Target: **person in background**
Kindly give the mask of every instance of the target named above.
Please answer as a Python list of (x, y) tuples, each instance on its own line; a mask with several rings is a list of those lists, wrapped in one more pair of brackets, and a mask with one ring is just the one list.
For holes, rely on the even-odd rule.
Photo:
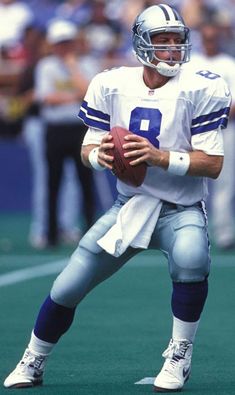
[(119, 21), (115, 21), (108, 16), (106, 12), (106, 3), (102, 0), (92, 0), (91, 5), (92, 5), (91, 10), (89, 23), (84, 23), (82, 27), (84, 33), (89, 44), (91, 50), (94, 57), (99, 59), (103, 59), (103, 63), (107, 68), (114, 67), (121, 64), (116, 63), (118, 51), (122, 37), (122, 27)]
[(76, 110), (87, 88), (88, 82), (85, 67), (84, 70), (77, 53), (76, 41), (78, 32), (75, 24), (69, 21), (57, 20), (52, 20), (48, 27), (47, 34), (48, 43), (51, 45), (52, 54), (38, 62), (35, 71), (35, 95), (41, 107), (41, 116), (46, 128), (45, 144), (48, 180), (48, 244), (52, 246), (57, 245), (59, 241), (58, 214), (58, 199), (61, 183), (64, 163), (67, 158), (71, 158), (76, 167), (78, 182), (81, 186), (83, 206), (84, 224), (83, 228), (89, 227), (93, 223), (95, 216), (95, 197), (92, 184), (93, 180), (92, 171), (83, 166), (79, 153), (81, 145), (83, 139), (87, 128), (83, 124), (76, 115)]
[(216, 245), (220, 248), (225, 250), (235, 248), (235, 211), (234, 207), (235, 197), (235, 179), (234, 175), (235, 161), (235, 58), (223, 51), (223, 39), (222, 30), (220, 27), (220, 22), (219, 14), (215, 12), (212, 19), (212, 17), (203, 20), (199, 30), (201, 39), (202, 52), (194, 52), (188, 65), (190, 67), (206, 69), (212, 72), (211, 78), (217, 74), (222, 76), (230, 88), (233, 100), (231, 106), (229, 123), (223, 134), (225, 155), (224, 158), (223, 168), (217, 180), (211, 182), (211, 208), (210, 212), (213, 236)]
[(221, 129), (226, 128), (231, 98), (227, 85), (221, 77), (214, 74), (214, 78), (209, 78), (207, 72), (186, 70), (183, 64), (188, 61), (191, 47), (188, 28), (177, 11), (164, 3), (147, 8), (136, 17), (132, 30), (133, 48), (141, 67), (122, 67), (99, 73), (92, 79), (78, 114), (88, 127), (81, 150), (82, 161), (88, 167), (100, 171), (113, 168), (113, 156), (106, 151), (113, 149), (112, 137), (108, 132), (115, 126), (120, 126), (133, 132), (125, 137), (123, 147), (132, 167), (147, 162), (147, 173), (141, 186), (135, 187), (117, 179), (118, 198), (114, 204), (87, 232), (80, 241), (68, 264), (54, 282), (50, 294), (42, 304), (29, 342), (21, 361), (4, 382), (5, 388), (20, 388), (42, 384), (44, 370), (47, 358), (61, 337), (71, 326), (77, 306), (92, 289), (115, 273), (137, 254), (146, 249), (161, 250), (167, 258), (172, 290), (171, 302), (173, 323), (171, 338), (163, 356), (165, 360), (162, 369), (154, 381), (154, 391), (159, 392), (175, 392), (181, 390), (190, 376), (193, 346), (208, 292), (208, 278), (210, 270), (210, 253), (205, 205), (208, 178), (217, 178), (221, 170), (223, 161), (223, 149)]
[(22, 115), (23, 109), (21, 104), (16, 97), (18, 86), (19, 78), (24, 67), (25, 59), (25, 55), (22, 40), (26, 26), (33, 21), (34, 16), (27, 4), (16, 0), (0, 0), (0, 85), (0, 137), (13, 138), (17, 137), (20, 133), (22, 124)]
[(32, 173), (31, 215), (30, 220), (29, 241), (30, 245), (35, 248), (41, 249), (46, 246), (45, 219), (45, 186), (46, 180), (44, 166), (45, 168), (43, 141), (44, 126), (40, 116), (40, 107), (34, 96), (34, 78), (35, 68), (38, 62), (45, 54), (45, 39), (43, 31), (31, 23), (25, 30), (22, 39), (22, 45), (24, 52), (24, 66), (20, 74), (16, 95), (21, 102), (24, 109), (22, 127), (22, 137), (28, 149)]
[(45, 31), (47, 28), (48, 24), (56, 15), (55, 16), (55, 11), (58, 5), (58, 1), (60, 4), (60, 1), (56, 0), (24, 0), (30, 8), (34, 16), (34, 20), (37, 25), (38, 26)]
[[(29, 243), (32, 247), (40, 250), (47, 248), (48, 244), (47, 235), (47, 170), (45, 158), (45, 126), (43, 120), (40, 115), (40, 106), (38, 102), (35, 98), (35, 69), (39, 60), (48, 55), (48, 46), (45, 40), (45, 35), (43, 30), (38, 26), (33, 24), (26, 27), (22, 40), (22, 45), (24, 52), (24, 66), (18, 78), (17, 90), (15, 96), (21, 104), (23, 115), (23, 119), (21, 131), (23, 140), (26, 144), (28, 149), (30, 159), (32, 179), (31, 204), (31, 211), (29, 233)], [(67, 160), (65, 164), (58, 207), (59, 237), (61, 242), (68, 244), (76, 244), (80, 237), (80, 233), (78, 227), (78, 199), (77, 182), (73, 165)]]
[(23, 35), (25, 28), (33, 21), (34, 17), (33, 13), (28, 5), (21, 1), (13, 0), (0, 0), (0, 48), (4, 48), (8, 50), (17, 50), (18, 52), (21, 45), (21, 39)]
[(64, 1), (56, 7), (55, 12), (55, 17), (59, 18), (63, 18), (69, 20), (73, 22), (79, 27), (82, 25), (89, 23), (91, 15), (92, 9), (92, 1), (90, 0), (68, 0)]

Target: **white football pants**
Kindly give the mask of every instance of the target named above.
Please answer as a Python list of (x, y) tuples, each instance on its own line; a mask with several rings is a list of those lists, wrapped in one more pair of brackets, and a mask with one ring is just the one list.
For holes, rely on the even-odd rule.
[[(200, 282), (204, 280), (209, 273), (210, 266), (209, 245), (207, 230), (207, 221), (205, 213), (201, 203), (188, 207), (164, 203), (149, 246), (150, 249), (158, 249), (162, 250), (168, 261), (169, 272), (172, 280), (176, 282)], [(70, 308), (75, 307), (85, 296), (90, 290), (120, 269), (129, 259), (142, 251), (138, 249), (129, 248), (119, 257), (114, 257), (105, 252), (97, 243), (97, 240), (101, 238), (116, 221), (117, 214), (122, 206), (125, 202), (126, 198), (119, 196), (112, 208), (97, 221), (88, 231), (80, 241), (77, 248), (71, 257), (69, 263), (55, 281), (51, 291), (51, 296), (54, 302)]]

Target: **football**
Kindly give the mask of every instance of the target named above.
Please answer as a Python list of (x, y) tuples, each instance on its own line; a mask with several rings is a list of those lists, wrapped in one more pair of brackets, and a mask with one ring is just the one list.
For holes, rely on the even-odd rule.
[(124, 137), (128, 134), (132, 134), (132, 132), (122, 127), (118, 126), (114, 126), (110, 132), (113, 138), (114, 148), (108, 153), (114, 157), (113, 171), (112, 171), (115, 176), (119, 179), (127, 184), (138, 187), (143, 183), (146, 173), (147, 168), (147, 164), (143, 162), (135, 166), (131, 166), (129, 162), (133, 160), (133, 158), (124, 158), (124, 152), (127, 152), (122, 147), (125, 142)]

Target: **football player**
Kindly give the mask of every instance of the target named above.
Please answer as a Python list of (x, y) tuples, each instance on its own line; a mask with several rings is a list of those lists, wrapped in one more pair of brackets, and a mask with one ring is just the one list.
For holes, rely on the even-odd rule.
[(132, 167), (144, 161), (149, 165), (143, 185), (135, 188), (117, 179), (118, 197), (112, 208), (98, 220), (82, 238), (69, 263), (53, 284), (50, 294), (41, 306), (29, 343), (21, 360), (15, 369), (5, 380), (4, 386), (8, 388), (28, 387), (42, 383), (45, 361), (60, 338), (70, 328), (77, 305), (95, 286), (109, 277), (122, 267), (129, 260), (145, 248), (160, 249), (167, 258), (172, 285), (172, 297), (171, 301), (173, 322), (171, 338), (163, 355), (165, 361), (162, 369), (155, 379), (154, 388), (156, 392), (180, 391), (190, 376), (193, 345), (208, 291), (208, 277), (210, 269), (210, 256), (205, 205), (204, 201), (207, 196), (207, 178), (217, 178), (221, 170), (223, 161), (223, 145), (222, 130), (227, 124), (231, 99), (228, 87), (220, 76), (207, 70), (184, 70), (184, 63), (189, 61), (190, 47), (189, 30), (176, 10), (165, 4), (150, 6), (137, 16), (133, 26), (133, 47), (141, 67), (123, 67), (102, 72), (92, 80), (78, 114), (89, 128), (84, 140), (81, 153), (84, 164), (100, 171), (106, 168), (112, 169), (113, 157), (106, 152), (113, 148), (112, 138), (108, 132), (117, 125), (130, 130), (133, 134), (126, 136), (126, 157), (131, 158)]

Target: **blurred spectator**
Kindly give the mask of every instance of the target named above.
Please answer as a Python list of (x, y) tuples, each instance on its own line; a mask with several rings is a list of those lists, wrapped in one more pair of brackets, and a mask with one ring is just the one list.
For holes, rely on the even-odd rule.
[(222, 0), (218, 2), (218, 0), (181, 0), (181, 13), (187, 25), (190, 27), (191, 31), (193, 46), (193, 50), (199, 51), (203, 51), (203, 44), (201, 47), (200, 36), (200, 27), (205, 23), (210, 20), (217, 20), (217, 22), (220, 26), (220, 39), (224, 40), (223, 50), (235, 56), (234, 38), (235, 34), (235, 0)]
[(204, 13), (207, 12), (207, 7), (208, 1), (207, 3), (203, 0), (182, 0), (181, 9), (182, 15), (187, 25), (192, 29), (198, 29), (201, 24), (203, 17)]
[(16, 96), (21, 102), (24, 108), (22, 131), (23, 137), (25, 140), (29, 149), (29, 153), (32, 167), (32, 201), (31, 216), (30, 235), (29, 239), (32, 246), (38, 248), (42, 248), (46, 246), (45, 233), (45, 204), (44, 200), (45, 188), (44, 163), (43, 149), (42, 147), (43, 124), (39, 115), (39, 105), (34, 98), (34, 72), (36, 64), (43, 54), (44, 50), (44, 36), (42, 32), (31, 24), (25, 30), (22, 43), (25, 53), (25, 65), (19, 77), (18, 90), (17, 88)]
[(17, 88), (19, 80), (19, 77), (23, 67), (22, 58), (20, 62), (16, 61), (10, 58), (8, 52), (4, 50), (4, 53), (2, 50), (0, 61), (0, 128), (0, 137), (9, 138), (13, 138), (17, 136), (20, 132), (22, 123), (22, 118), (24, 110), (22, 103), (16, 96)]
[[(16, 94), (16, 98), (20, 100), (24, 109), (22, 131), (22, 135), (28, 147), (32, 169), (32, 191), (31, 216), (29, 236), (29, 241), (33, 248), (42, 249), (47, 246), (47, 184), (45, 156), (45, 132), (44, 123), (40, 116), (40, 107), (34, 96), (34, 80), (35, 68), (39, 60), (46, 55), (48, 51), (43, 31), (34, 25), (30, 25), (25, 30), (22, 42), (25, 55), (25, 65), (19, 77), (18, 88)], [(58, 217), (60, 232), (60, 238), (67, 243), (74, 243), (78, 241), (79, 233), (77, 228), (78, 212), (77, 202), (78, 200), (77, 185), (75, 185), (73, 163), (65, 163), (64, 175), (61, 190), (58, 212)]]
[[(109, 59), (115, 56), (120, 44), (122, 29), (119, 23), (109, 18), (106, 13), (106, 5), (105, 1), (101, 0), (92, 0), (91, 4), (92, 4), (91, 14), (89, 22), (83, 25), (83, 30), (93, 55), (93, 56), (98, 57), (105, 59), (104, 64), (106, 61), (106, 57)], [(109, 65), (106, 66), (109, 67)]]
[[(113, 3), (108, 5), (106, 9), (109, 18), (114, 20), (120, 24), (121, 30), (119, 37), (120, 42), (119, 47), (119, 51), (121, 59), (119, 61), (120, 64), (125, 64), (130, 65), (132, 64), (137, 66), (140, 63), (134, 58), (133, 51), (131, 31), (132, 26), (137, 14), (138, 14), (142, 11), (144, 0), (122, 0), (121, 6)], [(119, 7), (117, 12), (113, 11), (117, 8), (114, 7)]]
[[(200, 26), (201, 42), (203, 48), (202, 53), (198, 53), (193, 55), (189, 63), (189, 67), (195, 67), (206, 70), (221, 75), (227, 83), (232, 93), (233, 101), (231, 108), (229, 124), (224, 134), (224, 148), (225, 154), (223, 168), (221, 173), (217, 180), (212, 182), (212, 195), (211, 210), (214, 239), (218, 247), (225, 249), (235, 247), (235, 215), (234, 211), (235, 193), (235, 180), (234, 176), (235, 160), (235, 59), (223, 51), (223, 40), (221, 40), (221, 27), (215, 14), (214, 21), (211, 14), (208, 21), (204, 20), (203, 24)], [(213, 73), (210, 77), (213, 78)]]
[(32, 21), (33, 15), (26, 4), (13, 0), (0, 0), (0, 74), (0, 137), (15, 137), (20, 131), (22, 120), (22, 114), (24, 110), (22, 104), (15, 96), (16, 91), (17, 89), (18, 79), (24, 64), (25, 56), (21, 41), (23, 32), (27, 24)]
[(40, 103), (41, 107), (41, 115), (46, 127), (46, 154), (48, 170), (48, 243), (55, 246), (59, 240), (59, 234), (57, 214), (58, 206), (58, 197), (61, 181), (64, 161), (68, 157), (72, 158), (76, 166), (77, 174), (80, 181), (83, 195), (83, 202), (85, 222), (84, 227), (91, 226), (94, 219), (95, 211), (95, 203), (92, 172), (90, 169), (84, 167), (80, 158), (80, 149), (86, 129), (77, 116), (79, 104), (87, 88), (88, 82), (81, 61), (77, 55), (77, 48), (76, 44), (77, 32), (76, 26), (72, 23), (67, 21), (54, 21), (49, 25), (47, 33), (47, 39), (52, 47), (52, 55), (46, 57), (39, 61), (36, 68), (36, 96)]
[(34, 15), (34, 18), (36, 25), (43, 29), (46, 29), (48, 23), (51, 19), (55, 17), (55, 12), (56, 8), (60, 2), (61, 1), (55, 0), (24, 0), (25, 2), (30, 8)]
[(65, 1), (56, 7), (55, 14), (56, 17), (67, 19), (75, 23), (78, 27), (87, 23), (89, 23), (90, 18), (92, 10), (92, 2), (89, 0), (69, 0)]
[[(223, 51), (235, 57), (235, 48), (234, 44), (235, 34), (235, 0), (222, 0), (218, 3), (217, 1), (213, 0), (209, 0), (214, 7), (216, 11), (214, 18), (216, 18), (216, 23), (220, 25), (220, 42), (223, 42)], [(211, 18), (211, 14), (209, 17)]]
[(33, 19), (33, 14), (28, 6), (24, 3), (20, 1), (14, 0), (0, 0), (0, 48), (12, 48), (16, 46), (20, 43), (22, 35), (24, 29)]

